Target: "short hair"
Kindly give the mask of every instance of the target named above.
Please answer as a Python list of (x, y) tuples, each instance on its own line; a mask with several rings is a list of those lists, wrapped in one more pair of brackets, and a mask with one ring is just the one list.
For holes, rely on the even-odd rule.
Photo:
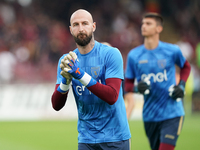
[(164, 24), (164, 20), (162, 16), (160, 14), (151, 12), (149, 13), (144, 14), (143, 18), (154, 18), (159, 25), (163, 26)]

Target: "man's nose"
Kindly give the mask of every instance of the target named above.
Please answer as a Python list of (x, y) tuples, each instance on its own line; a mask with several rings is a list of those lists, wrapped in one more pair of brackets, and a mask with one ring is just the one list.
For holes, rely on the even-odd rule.
[(145, 27), (144, 23), (141, 27), (141, 29), (144, 29)]
[(83, 26), (81, 24), (79, 27), (79, 32), (83, 32)]

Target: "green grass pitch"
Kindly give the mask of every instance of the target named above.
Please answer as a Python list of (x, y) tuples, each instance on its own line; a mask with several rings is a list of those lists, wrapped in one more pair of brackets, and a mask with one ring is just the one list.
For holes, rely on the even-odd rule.
[[(13, 122), (15, 121), (10, 122), (0, 121), (0, 150), (77, 150), (77, 128), (76, 121), (42, 121), (38, 122), (34, 121), (30, 122)], [(186, 116), (182, 131), (178, 140), (176, 150), (196, 150), (200, 149), (200, 114), (190, 115)], [(131, 120), (129, 123), (132, 136), (131, 143), (131, 150), (150, 150), (144, 131), (142, 121)]]

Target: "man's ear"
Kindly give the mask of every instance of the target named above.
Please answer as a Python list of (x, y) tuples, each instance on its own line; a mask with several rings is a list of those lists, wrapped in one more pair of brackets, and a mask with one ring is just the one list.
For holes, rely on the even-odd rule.
[(73, 36), (72, 30), (71, 27), (72, 26), (69, 26), (70, 32)]
[(160, 25), (158, 26), (157, 27), (157, 32), (160, 33), (163, 31), (163, 27)]
[(96, 28), (96, 22), (93, 22), (93, 32), (95, 32)]

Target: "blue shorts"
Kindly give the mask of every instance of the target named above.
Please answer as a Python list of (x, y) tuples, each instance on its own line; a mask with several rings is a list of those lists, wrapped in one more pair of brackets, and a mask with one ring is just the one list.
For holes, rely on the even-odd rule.
[(99, 143), (92, 144), (84, 143), (78, 143), (78, 150), (118, 150), (116, 149), (123, 150), (130, 150), (130, 139), (127, 140), (115, 142)]
[(177, 117), (175, 118), (162, 121), (158, 122), (144, 122), (145, 131), (150, 143), (151, 149), (156, 150), (160, 149), (159, 148), (160, 143), (162, 143), (169, 144), (175, 146), (177, 140), (182, 128), (184, 118), (182, 115), (181, 117)]

